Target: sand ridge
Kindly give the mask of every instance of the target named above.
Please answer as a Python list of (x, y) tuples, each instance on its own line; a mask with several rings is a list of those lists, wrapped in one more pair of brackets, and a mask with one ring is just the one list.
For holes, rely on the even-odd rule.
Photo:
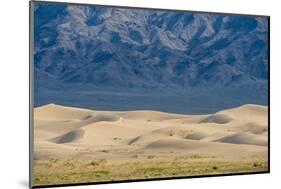
[(131, 157), (133, 155), (140, 155), (155, 154), (155, 156), (159, 156), (167, 154), (173, 155), (194, 154), (230, 159), (237, 158), (235, 159), (249, 158), (254, 156), (267, 158), (268, 148), (268, 127), (267, 106), (248, 104), (236, 108), (220, 111), (214, 114), (208, 115), (186, 115), (167, 113), (155, 111), (100, 111), (69, 107), (53, 104), (49, 104), (34, 109), (35, 159), (62, 158), (76, 158), (80, 159), (103, 158), (114, 159)]

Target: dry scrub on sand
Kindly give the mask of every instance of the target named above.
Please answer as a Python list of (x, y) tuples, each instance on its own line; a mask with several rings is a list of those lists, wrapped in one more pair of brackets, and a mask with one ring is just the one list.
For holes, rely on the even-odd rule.
[(165, 158), (149, 159), (113, 160), (58, 160), (55, 162), (51, 162), (47, 160), (42, 160), (36, 161), (35, 170), (35, 185), (62, 184), (95, 182), (123, 180), (158, 178), (169, 177), (192, 176), (222, 174), (248, 172), (259, 172), (268, 170), (267, 162), (264, 160), (252, 160), (230, 161), (223, 161), (211, 160), (207, 161), (203, 159), (180, 157), (182, 158)]
[(209, 115), (185, 115), (166, 113), (154, 111), (135, 111), (121, 112), (97, 111), (67, 107), (50, 104), (41, 107), (35, 108), (34, 113), (34, 142), (35, 146), (34, 185), (47, 185), (71, 183), (80, 183), (136, 179), (142, 179), (183, 176), (208, 175), (247, 172), (261, 172), (268, 171), (268, 147), (268, 127), (267, 106), (247, 105), (236, 108), (222, 111)]

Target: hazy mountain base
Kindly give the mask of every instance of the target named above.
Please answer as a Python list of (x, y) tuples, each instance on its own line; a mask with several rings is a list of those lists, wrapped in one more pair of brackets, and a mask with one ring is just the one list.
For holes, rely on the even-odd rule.
[[(86, 108), (98, 110), (123, 111), (136, 110), (153, 110), (165, 112), (185, 114), (205, 114), (214, 113), (221, 110), (240, 106), (244, 104), (254, 104), (267, 105), (268, 101), (268, 91), (266, 82), (260, 82), (236, 86), (222, 87), (218, 87), (214, 86), (210, 87), (200, 87), (182, 89), (174, 88), (151, 89), (145, 88), (103, 88), (95, 87), (92, 85), (74, 85), (68, 86), (65, 84), (59, 84), (53, 85), (51, 82), (49, 87), (37, 81), (35, 89), (35, 107), (51, 103), (59, 104), (67, 106)], [(39, 86), (46, 86), (43, 88)]]
[(97, 160), (61, 160), (57, 159), (41, 160), (35, 160), (34, 175), (35, 177), (33, 182), (35, 186), (46, 185), (66, 184), (83, 183), (105, 182), (125, 180), (143, 179), (164, 178), (188, 176), (216, 175), (221, 174), (249, 173), (264, 172), (268, 172), (268, 161), (265, 159), (257, 159), (234, 161), (225, 161), (197, 155), (190, 156), (169, 158), (161, 158), (152, 156), (142, 157), (135, 156), (129, 160), (107, 160), (103, 159)]

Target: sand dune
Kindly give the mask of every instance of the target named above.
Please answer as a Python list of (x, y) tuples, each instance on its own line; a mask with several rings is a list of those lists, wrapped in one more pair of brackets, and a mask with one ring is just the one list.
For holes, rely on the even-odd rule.
[(268, 110), (266, 106), (254, 105), (249, 104), (236, 108), (225, 110), (209, 115), (197, 115), (199, 116), (174, 114), (152, 111), (131, 111), (123, 112), (99, 111), (77, 108), (68, 107), (52, 104), (34, 108), (34, 118), (35, 126), (34, 130), (35, 140), (35, 159), (61, 158), (65, 157), (83, 159), (100, 158), (117, 159), (130, 157), (135, 154), (141, 155), (152, 154), (156, 156), (161, 156), (168, 153), (172, 155), (195, 154), (227, 159), (234, 159), (251, 158), (254, 156), (267, 158), (268, 132), (268, 118), (267, 114)]
[(220, 142), (229, 143), (240, 144), (250, 144), (262, 146), (266, 146), (268, 145), (267, 138), (266, 136), (261, 136), (253, 134), (247, 133), (237, 133), (239, 134), (235, 134), (228, 136), (226, 136), (218, 140), (215, 141)]
[[(244, 157), (247, 157), (249, 154), (256, 155), (254, 154), (265, 153), (267, 148), (259, 146), (242, 145), (238, 145), (223, 143), (206, 142), (200, 141), (177, 139), (161, 139), (147, 145), (144, 150), (152, 150), (152, 151), (160, 153), (164, 151), (171, 152), (175, 152), (189, 154), (199, 154), (205, 156), (213, 156), (218, 158), (233, 159)], [(234, 154), (235, 151), (240, 153), (238, 154)]]
[(86, 118), (90, 115), (92, 114), (92, 112), (88, 110), (85, 110), (76, 108), (66, 107), (58, 105), (52, 104), (47, 104), (49, 105), (42, 106), (35, 109), (35, 120), (50, 121), (69, 121), (82, 120)]

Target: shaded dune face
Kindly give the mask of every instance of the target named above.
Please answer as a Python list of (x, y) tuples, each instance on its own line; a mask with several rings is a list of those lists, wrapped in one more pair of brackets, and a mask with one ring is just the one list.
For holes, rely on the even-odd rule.
[(248, 133), (237, 133), (239, 134), (235, 134), (223, 137), (223, 138), (216, 140), (216, 142), (230, 143), (239, 144), (249, 144), (263, 146), (267, 146), (268, 144), (268, 143), (267, 139), (263, 136), (256, 135)]
[[(41, 159), (49, 157), (54, 157), (62, 158), (66, 152), (68, 158), (112, 158), (129, 157), (133, 154), (142, 154), (153, 153), (160, 156), (164, 153), (172, 153), (172, 155), (183, 154), (194, 154), (192, 153), (228, 158), (245, 158), (255, 156), (267, 157), (268, 134), (267, 117), (267, 106), (247, 105), (218, 112), (214, 114), (196, 116), (165, 113), (154, 111), (131, 111), (125, 112), (99, 111), (68, 107), (52, 104), (39, 107), (34, 109), (35, 127), (34, 126), (35, 144), (35, 156)], [(231, 156), (234, 152), (236, 156)]]
[(76, 130), (75, 130), (67, 133), (63, 135), (50, 140), (52, 142), (59, 144), (65, 143), (69, 143), (77, 141), (83, 137), (84, 133), (84, 131), (80, 129)]
[(208, 117), (204, 119), (199, 123), (212, 123), (221, 124), (225, 124), (231, 121), (233, 119), (229, 117), (230, 116), (220, 114), (216, 114), (214, 115), (208, 116)]
[(204, 139), (205, 137), (209, 136), (209, 133), (207, 132), (198, 131), (196, 132), (192, 132), (189, 134), (188, 134), (184, 137), (185, 139), (198, 140)]
[(173, 149), (177, 150), (186, 149), (186, 150), (197, 149), (204, 147), (204, 143), (198, 143), (191, 141), (191, 142), (187, 140), (171, 139), (159, 139), (161, 140), (157, 140), (147, 145), (146, 148), (151, 149), (168, 149), (173, 150)]
[(262, 125), (254, 122), (250, 122), (248, 123), (240, 126), (241, 131), (247, 132), (255, 134), (265, 134), (269, 131), (268, 130), (266, 125)]

